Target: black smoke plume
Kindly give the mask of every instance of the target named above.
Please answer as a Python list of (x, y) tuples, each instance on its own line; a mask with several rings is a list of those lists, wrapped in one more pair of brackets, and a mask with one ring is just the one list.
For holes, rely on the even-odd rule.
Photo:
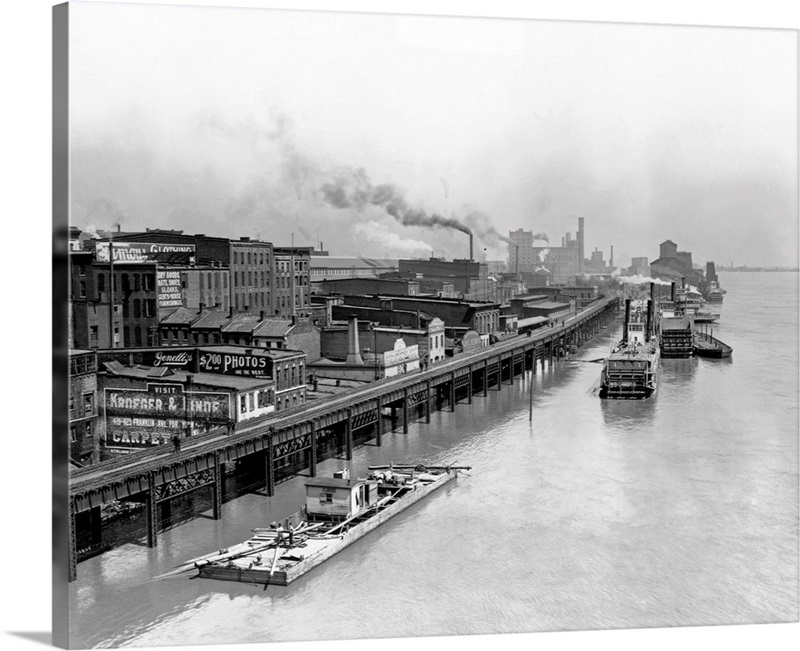
[(413, 226), (451, 228), (469, 234), (473, 233), (470, 228), (457, 219), (440, 215), (436, 213), (429, 213), (422, 209), (411, 207), (405, 199), (404, 192), (392, 184), (373, 185), (364, 170), (359, 168), (342, 173), (334, 182), (325, 183), (321, 188), (323, 198), (330, 205), (338, 209), (352, 208), (360, 211), (370, 206), (374, 206), (382, 209), (404, 226)]

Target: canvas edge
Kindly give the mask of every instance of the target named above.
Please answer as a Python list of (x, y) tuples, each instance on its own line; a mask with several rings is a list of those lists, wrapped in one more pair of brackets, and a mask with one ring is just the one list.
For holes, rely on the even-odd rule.
[(68, 498), (68, 461), (67, 438), (64, 433), (68, 431), (68, 333), (69, 323), (67, 313), (68, 279), (69, 149), (68, 112), (69, 102), (68, 88), (69, 68), (69, 3), (62, 3), (52, 7), (52, 184), (53, 272), (52, 291), (53, 310), (52, 327), (53, 356), (52, 505), (52, 540), (53, 550), (52, 599), (52, 645), (69, 649), (69, 616), (70, 536)]

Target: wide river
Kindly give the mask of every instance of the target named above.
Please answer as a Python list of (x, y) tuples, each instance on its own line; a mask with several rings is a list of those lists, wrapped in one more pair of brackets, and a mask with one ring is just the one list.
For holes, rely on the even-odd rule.
[[(129, 544), (79, 564), (70, 599), (72, 644), (79, 647), (138, 646), (364, 638), (797, 621), (798, 609), (798, 273), (729, 273), (719, 276), (727, 295), (714, 334), (735, 349), (730, 360), (662, 360), (658, 392), (648, 401), (601, 401), (595, 394), (602, 365), (590, 361), (606, 355), (620, 328), (603, 332), (573, 356), (534, 376), (533, 423), (529, 423), (529, 376), (451, 412), (433, 412), (431, 423), (413, 422), (407, 435), (398, 432), (385, 436), (383, 445), (357, 448), (349, 465), (352, 475), (363, 474), (368, 464), (415, 460), (471, 465), (473, 469), (286, 588), (183, 578), (150, 581), (181, 561), (245, 539), (251, 529), (294, 512), (303, 501), (303, 477), (281, 484), (274, 498), (251, 494), (224, 504), (222, 521), (202, 517), (160, 535), (158, 548)], [(319, 474), (329, 474), (347, 462), (334, 459), (319, 465)]]

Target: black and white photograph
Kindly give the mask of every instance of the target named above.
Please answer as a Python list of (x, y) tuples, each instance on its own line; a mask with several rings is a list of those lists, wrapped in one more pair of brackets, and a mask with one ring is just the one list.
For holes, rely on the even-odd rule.
[[(481, 3), (417, 5), (101, 2), (51, 4), (52, 45), (52, 214), (53, 268), (42, 284), (53, 287), (53, 622), (51, 635), (8, 622), (11, 642), (81, 648), (328, 643), (334, 648), (528, 647), (545, 643), (625, 646), (612, 637), (567, 638), (638, 631), (636, 646), (733, 646), (735, 639), (796, 640), (800, 617), (799, 538), (798, 28), (791, 20), (656, 17), (586, 8), (567, 15)], [(15, 527), (6, 557), (51, 566), (49, 538), (41, 561), (30, 558), (24, 529)], [(34, 266), (22, 219), (14, 241)], [(6, 493), (25, 492), (26, 470), (20, 466)]]

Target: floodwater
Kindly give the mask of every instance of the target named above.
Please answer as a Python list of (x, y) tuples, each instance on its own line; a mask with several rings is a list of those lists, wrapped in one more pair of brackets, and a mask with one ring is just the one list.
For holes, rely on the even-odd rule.
[[(224, 504), (221, 522), (204, 516), (162, 534), (157, 548), (129, 544), (78, 565), (78, 580), (71, 585), (71, 635), (75, 647), (138, 646), (367, 638), (798, 621), (798, 275), (794, 273), (730, 273), (719, 276), (727, 294), (714, 334), (735, 349), (731, 360), (662, 360), (659, 391), (648, 401), (602, 401), (595, 396), (601, 365), (590, 361), (605, 355), (620, 330), (603, 332), (574, 356), (538, 373), (533, 380), (533, 422), (529, 422), (530, 375), (450, 412), (433, 412), (431, 423), (413, 422), (407, 435), (397, 432), (384, 436), (383, 447), (358, 447), (349, 466), (353, 475), (363, 474), (368, 464), (392, 461), (453, 462), (474, 468), (286, 588), (176, 577), (152, 582), (151, 578), (187, 559), (242, 540), (255, 528), (296, 511), (303, 499), (303, 477), (281, 484), (274, 498), (251, 494)], [(324, 475), (348, 463), (334, 458), (318, 466)]]

